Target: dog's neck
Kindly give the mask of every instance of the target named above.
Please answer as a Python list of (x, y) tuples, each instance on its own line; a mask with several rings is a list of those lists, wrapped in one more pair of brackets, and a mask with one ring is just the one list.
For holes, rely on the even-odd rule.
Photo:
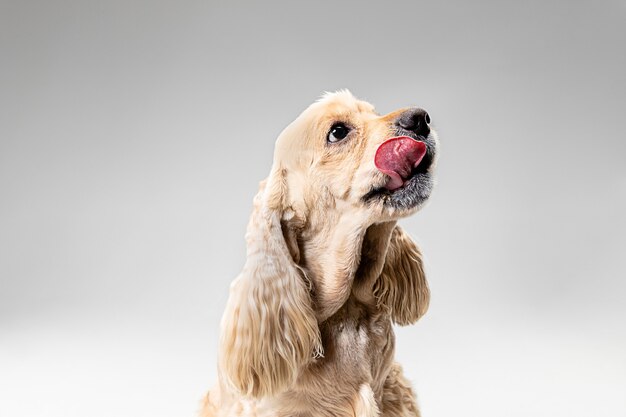
[[(335, 209), (326, 211), (317, 209), (314, 216), (307, 217), (305, 221), (296, 221), (298, 231), (292, 232), (296, 242), (289, 245), (297, 245), (297, 250), (291, 251), (297, 253), (297, 261), (313, 284), (314, 302), (319, 321), (324, 321), (338, 311), (352, 294), (362, 302), (374, 303), (372, 286), (382, 270), (388, 244), (395, 221), (380, 223), (374, 223), (370, 215), (351, 212)], [(293, 226), (287, 230), (296, 230)]]

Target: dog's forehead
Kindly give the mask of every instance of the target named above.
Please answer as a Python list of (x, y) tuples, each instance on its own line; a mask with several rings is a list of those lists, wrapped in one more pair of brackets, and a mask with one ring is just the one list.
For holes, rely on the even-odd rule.
[(367, 102), (362, 100), (360, 100), (353, 96), (351, 92), (347, 90), (340, 90), (336, 92), (328, 92), (322, 95), (320, 99), (314, 104), (316, 104), (323, 109), (324, 113), (331, 114), (354, 113), (374, 113), (374, 106)]

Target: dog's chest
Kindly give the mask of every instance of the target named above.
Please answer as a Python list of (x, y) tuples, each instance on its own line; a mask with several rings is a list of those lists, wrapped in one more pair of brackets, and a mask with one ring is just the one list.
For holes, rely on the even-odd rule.
[(323, 343), (329, 359), (341, 367), (352, 369), (356, 366), (362, 366), (366, 364), (375, 365), (383, 358), (394, 353), (388, 349), (394, 337), (389, 318), (379, 312), (355, 302), (348, 303), (338, 314), (334, 316), (322, 330)]
[(298, 380), (295, 390), (287, 395), (301, 405), (303, 410), (316, 410), (323, 415), (335, 416), (340, 415), (350, 415), (344, 410), (351, 410), (354, 405), (355, 398), (359, 398), (359, 392), (364, 386), (372, 388), (374, 400), (380, 400), (382, 393), (382, 386), (392, 362), (394, 346), (394, 337), (389, 317), (372, 309), (355, 302), (349, 302), (339, 312), (320, 326), (324, 349), (324, 356), (311, 364)]
[(378, 399), (382, 393), (382, 386), (392, 363), (395, 347), (395, 337), (390, 319), (388, 315), (356, 302), (347, 304), (344, 316), (334, 324), (335, 337), (331, 339), (330, 343), (335, 343), (336, 357), (338, 365), (343, 372), (350, 375), (351, 370), (359, 369), (359, 374), (351, 375), (355, 378), (349, 383), (370, 383), (375, 395)]

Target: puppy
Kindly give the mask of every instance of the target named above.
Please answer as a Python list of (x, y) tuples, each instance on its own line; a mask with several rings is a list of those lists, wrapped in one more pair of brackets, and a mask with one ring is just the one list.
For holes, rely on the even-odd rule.
[(352, 416), (420, 416), (414, 394), (399, 365), (394, 362), (394, 334), (392, 324), (406, 325), (414, 323), (427, 311), (429, 295), (420, 249), (396, 223), (398, 219), (415, 213), (425, 204), (431, 194), (438, 144), (437, 136), (429, 126), (430, 116), (422, 109), (406, 107), (381, 117), (369, 103), (356, 99), (346, 90), (324, 96), (309, 107), (281, 133), (276, 142), (273, 165), (267, 179), (261, 183), (246, 233), (247, 257), (242, 273), (231, 284), (230, 295), (221, 325), (218, 385), (204, 398), (202, 417), (259, 416), (277, 417)]

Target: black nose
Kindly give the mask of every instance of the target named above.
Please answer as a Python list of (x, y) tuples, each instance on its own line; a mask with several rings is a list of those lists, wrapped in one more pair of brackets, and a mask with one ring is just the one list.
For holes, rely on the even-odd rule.
[(424, 110), (420, 108), (412, 108), (407, 110), (400, 115), (396, 121), (396, 125), (406, 130), (412, 131), (418, 135), (426, 137), (430, 133), (430, 129), (428, 125), (430, 122), (429, 114)]

